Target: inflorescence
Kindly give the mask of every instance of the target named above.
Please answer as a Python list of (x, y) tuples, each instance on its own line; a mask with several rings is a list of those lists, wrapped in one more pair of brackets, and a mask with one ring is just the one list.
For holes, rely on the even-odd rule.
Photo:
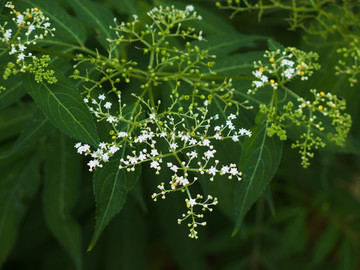
[[(350, 115), (343, 112), (346, 108), (345, 100), (337, 96), (330, 93), (318, 92), (314, 89), (310, 90), (314, 97), (313, 101), (306, 100), (293, 92), (285, 86), (287, 83), (299, 77), (303, 80), (307, 80), (320, 66), (316, 62), (318, 55), (312, 52), (307, 53), (291, 47), (282, 50), (266, 51), (264, 55), (265, 60), (254, 62), (254, 69), (253, 74), (255, 79), (252, 83), (252, 88), (248, 90), (248, 94), (255, 94), (260, 89), (264, 88), (264, 91), (272, 91), (272, 96), (270, 104), (260, 104), (260, 112), (266, 116), (268, 126), (267, 131), (268, 136), (276, 135), (282, 140), (287, 140), (287, 135), (286, 128), (294, 125), (303, 127), (305, 130), (291, 147), (294, 148), (299, 148), (303, 167), (308, 167), (310, 158), (314, 156), (313, 150), (326, 145), (324, 139), (332, 141), (341, 146), (344, 143), (351, 126), (351, 119)], [(282, 101), (279, 97), (279, 91), (282, 91), (284, 95), (290, 95), (294, 100), (282, 105)], [(326, 136), (320, 135), (325, 132)]]
[(16, 10), (14, 4), (11, 2), (6, 2), (5, 7), (10, 9), (10, 15), (14, 16), (11, 23), (6, 22), (2, 25), (0, 25), (0, 33), (2, 37), (0, 35), (0, 40), (6, 47), (3, 52), (7, 52), (15, 57), (15, 62), (9, 62), (3, 75), (3, 79), (7, 80), (10, 75), (14, 75), (20, 72), (28, 72), (34, 74), (37, 82), (45, 80), (49, 83), (57, 82), (54, 76), (54, 71), (47, 68), (50, 57), (46, 55), (40, 58), (40, 59), (30, 51), (28, 47), (36, 45), (38, 41), (42, 40), (49, 35), (54, 36), (55, 28), (51, 28), (51, 24), (48, 17), (45, 17), (42, 11), (35, 7), (21, 12)]
[[(158, 192), (151, 196), (156, 201), (158, 197), (165, 199), (168, 193), (181, 191), (186, 194), (185, 204), (188, 211), (178, 220), (179, 224), (187, 219), (191, 238), (197, 238), (197, 226), (204, 226), (207, 222), (201, 221), (203, 214), (195, 211), (199, 206), (203, 211), (210, 210), (219, 201), (210, 195), (205, 198), (201, 194), (193, 195), (189, 188), (199, 180), (199, 175), (207, 175), (212, 182), (217, 175), (223, 175), (231, 179), (241, 180), (241, 173), (235, 163), (223, 164), (217, 157), (217, 151), (214, 145), (215, 141), (230, 140), (237, 143), (244, 136), (251, 136), (251, 132), (244, 128), (236, 128), (235, 123), (240, 106), (247, 108), (246, 101), (240, 102), (234, 98), (235, 89), (230, 78), (219, 83), (208, 79), (208, 75), (213, 75), (214, 56), (192, 44), (192, 40), (203, 41), (203, 33), (190, 26), (185, 26), (187, 21), (203, 19), (196, 12), (191, 4), (182, 11), (173, 7), (156, 7), (147, 13), (153, 23), (142, 25), (137, 16), (132, 16), (130, 22), (119, 22), (114, 18), (115, 26), (110, 27), (115, 33), (116, 38), (109, 39), (109, 57), (78, 55), (73, 78), (83, 80), (84, 100), (98, 121), (104, 121), (111, 125), (110, 142), (102, 142), (96, 150), (91, 150), (89, 145), (78, 143), (76, 147), (78, 152), (92, 157), (88, 164), (90, 171), (100, 168), (114, 156), (120, 149), (125, 150), (126, 154), (119, 158), (119, 169), (131, 172), (136, 170), (138, 166), (147, 164), (157, 174), (164, 170), (173, 173), (169, 180), (158, 185)], [(147, 67), (139, 67), (135, 60), (118, 58), (119, 47), (133, 43), (148, 61)], [(90, 63), (98, 71), (97, 75), (86, 73), (80, 69), (82, 63)], [(209, 116), (210, 106), (222, 106), (220, 115)], [(117, 96), (118, 104), (113, 105), (110, 97), (106, 98), (102, 90), (106, 88), (108, 93)], [(132, 83), (136, 83), (136, 89), (130, 96), (127, 88)], [(224, 112), (226, 108), (232, 106), (236, 108), (227, 117)], [(167, 100), (163, 104), (159, 101), (164, 94)], [(131, 100), (127, 106), (123, 100)], [(100, 90), (101, 94), (93, 93)]]

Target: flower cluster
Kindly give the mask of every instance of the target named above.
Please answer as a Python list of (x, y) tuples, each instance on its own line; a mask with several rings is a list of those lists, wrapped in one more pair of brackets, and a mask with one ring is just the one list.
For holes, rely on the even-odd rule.
[[(38, 82), (44, 79), (50, 83), (54, 83), (57, 79), (53, 76), (54, 71), (46, 69), (50, 60), (48, 56), (43, 57), (39, 59), (29, 51), (28, 47), (37, 44), (38, 41), (43, 39), (49, 35), (54, 36), (55, 28), (51, 28), (51, 24), (48, 17), (45, 17), (42, 11), (35, 7), (21, 12), (16, 10), (12, 2), (7, 2), (5, 6), (10, 9), (10, 15), (13, 15), (12, 23), (5, 22), (2, 26), (0, 24), (0, 35), (1, 33), (0, 40), (8, 47), (3, 51), (8, 51), (9, 55), (14, 55), (16, 59), (15, 63), (9, 62), (2, 78), (7, 79), (10, 75), (28, 71), (29, 73), (34, 73)], [(25, 61), (28, 57), (31, 61)]]
[(338, 61), (339, 65), (335, 67), (337, 75), (342, 74), (349, 76), (348, 79), (349, 83), (352, 88), (357, 82), (358, 84), (358, 78), (357, 78), (360, 73), (360, 43), (359, 39), (355, 38), (350, 42), (349, 47), (349, 48), (346, 47), (338, 49), (337, 52), (342, 54), (342, 55), (344, 59)]
[[(110, 92), (120, 93), (120, 83), (131, 84), (134, 79), (141, 83), (138, 95), (141, 96), (145, 92), (156, 94), (167, 87), (175, 99), (188, 101), (190, 110), (207, 100), (211, 103), (214, 99), (218, 99), (227, 107), (234, 105), (238, 108), (246, 106), (247, 101), (241, 102), (234, 98), (235, 90), (232, 86), (231, 79), (225, 79), (221, 84), (207, 79), (207, 75), (212, 75), (211, 67), (215, 64), (213, 60), (214, 55), (209, 55), (208, 52), (191, 43), (192, 40), (203, 40), (202, 31), (198, 32), (192, 27), (183, 27), (183, 22), (201, 19), (192, 5), (188, 5), (184, 10), (179, 10), (173, 7), (156, 7), (147, 13), (153, 23), (142, 25), (137, 16), (133, 16), (130, 22), (124, 22), (118, 23), (115, 18), (115, 26), (111, 27), (118, 38), (109, 39), (109, 57), (103, 57), (99, 55), (96, 57), (79, 54), (77, 58), (78, 62), (76, 67), (85, 62), (90, 63), (95, 66), (100, 80), (94, 80), (94, 73), (90, 78), (88, 74), (82, 74), (77, 68), (74, 72), (73, 78), (82, 80), (86, 82), (84, 87), (86, 96), (90, 98), (92, 90), (111, 85)], [(116, 55), (119, 45), (136, 43), (135, 49), (141, 50), (148, 62), (147, 67), (138, 67), (137, 61), (120, 59)], [(175, 46), (170, 44), (182, 44), (180, 48)]]
[(307, 53), (292, 47), (288, 47), (283, 50), (278, 49), (274, 51), (265, 51), (264, 58), (267, 58), (264, 62), (260, 60), (254, 63), (255, 70), (253, 72), (254, 77), (256, 78), (252, 83), (253, 88), (248, 90), (248, 94), (255, 94), (258, 89), (266, 86), (270, 86), (275, 90), (282, 86), (294, 78), (299, 77), (303, 80), (307, 80), (309, 76), (313, 75), (313, 70), (316, 70), (320, 68), (319, 64), (312, 62), (317, 60), (318, 56), (316, 53), (311, 52)]
[(189, 210), (180, 221), (190, 218), (190, 237), (197, 238), (196, 226), (207, 223), (197, 221), (204, 215), (195, 213), (194, 207), (201, 206), (203, 210), (211, 210), (210, 206), (217, 204), (217, 199), (210, 196), (204, 202), (199, 194), (194, 197), (188, 188), (198, 180), (196, 174), (207, 175), (212, 182), (217, 175), (224, 175), (231, 179), (241, 180), (241, 173), (235, 164), (222, 164), (216, 157), (217, 151), (213, 145), (213, 141), (222, 141), (228, 139), (238, 143), (241, 136), (251, 136), (251, 132), (245, 128), (236, 129), (234, 122), (237, 116), (231, 113), (222, 124), (219, 115), (209, 116), (208, 101), (205, 101), (203, 106), (184, 112), (174, 109), (177, 103), (174, 99), (173, 106), (159, 113), (159, 106), (153, 107), (141, 98), (134, 96), (146, 110), (147, 118), (141, 119), (140, 111), (130, 115), (126, 114), (126, 105), (122, 104), (120, 95), (118, 95), (118, 102), (119, 110), (115, 115), (110, 113), (113, 103), (106, 100), (105, 95), (101, 94), (97, 99), (84, 99), (99, 122), (106, 121), (112, 125), (111, 142), (102, 142), (96, 150), (92, 151), (89, 145), (75, 144), (78, 153), (92, 156), (88, 164), (90, 171), (102, 166), (120, 149), (126, 145), (134, 150), (119, 159), (119, 169), (124, 169), (130, 172), (135, 170), (136, 166), (146, 163), (157, 175), (163, 170), (171, 171), (172, 175), (167, 184), (161, 183), (158, 187), (160, 192), (152, 194), (155, 201), (158, 196), (165, 198), (168, 193), (176, 191), (186, 191), (187, 196), (186, 205)]

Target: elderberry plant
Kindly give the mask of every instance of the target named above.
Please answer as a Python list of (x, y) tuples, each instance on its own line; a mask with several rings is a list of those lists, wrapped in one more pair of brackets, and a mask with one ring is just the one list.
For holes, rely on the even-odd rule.
[[(345, 141), (351, 126), (351, 116), (343, 111), (347, 108), (344, 100), (330, 93), (325, 94), (322, 90), (319, 94), (315, 88), (310, 90), (314, 97), (312, 101), (304, 99), (286, 87), (286, 84), (298, 77), (302, 80), (307, 80), (313, 74), (314, 70), (318, 70), (321, 67), (316, 62), (318, 55), (312, 52), (307, 53), (292, 47), (287, 47), (282, 50), (278, 49), (271, 51), (266, 51), (264, 55), (265, 61), (260, 60), (254, 63), (255, 71), (252, 72), (256, 79), (252, 83), (253, 88), (248, 90), (248, 94), (255, 94), (260, 88), (264, 88), (264, 91), (272, 91), (272, 98), (270, 104), (259, 104), (260, 112), (266, 116), (268, 125), (267, 129), (267, 133), (270, 137), (276, 134), (282, 141), (287, 139), (286, 128), (292, 125), (300, 126), (302, 125), (306, 127), (304, 133), (300, 135), (300, 139), (293, 144), (291, 148), (299, 148), (302, 166), (306, 168), (310, 165), (309, 158), (314, 156), (313, 149), (317, 149), (326, 145), (323, 138), (318, 134), (326, 132), (328, 139), (335, 142), (339, 145), (343, 145)], [(284, 102), (282, 97), (278, 91), (283, 91), (285, 95), (289, 95), (296, 100)], [(326, 118), (331, 120), (331, 127), (324, 128), (323, 122), (328, 120)]]
[[(202, 2), (190, 4), (181, 0), (161, 5), (156, 1), (130, 1), (124, 6), (115, 1), (70, 0), (66, 1), (25, 0), (8, 2), (0, 10), (0, 76), (0, 172), (0, 267), (11, 250), (27, 206), (36, 193), (42, 195), (42, 209), (49, 231), (72, 258), (78, 270), (82, 269), (82, 236), (80, 224), (72, 215), (84, 217), (95, 211), (86, 200), (91, 192), (89, 182), (79, 180), (93, 174), (93, 189), (96, 207), (95, 230), (87, 250), (92, 250), (103, 231), (122, 209), (121, 220), (106, 232), (118, 243), (117, 233), (126, 234), (131, 242), (126, 249), (136, 242), (136, 257), (139, 253), (138, 239), (145, 224), (154, 222), (143, 217), (135, 221), (139, 209), (144, 212), (149, 208), (161, 209), (151, 231), (151, 238), (158, 239), (160, 223), (171, 237), (178, 230), (168, 225), (187, 223), (189, 237), (197, 239), (200, 227), (205, 232), (199, 241), (219, 241), (218, 231), (223, 232), (225, 219), (204, 215), (216, 209), (232, 219), (233, 235), (243, 228), (240, 245), (248, 245), (247, 238), (262, 237), (266, 224), (262, 196), (275, 214), (269, 183), (280, 165), (281, 175), (287, 172), (286, 188), (295, 187), (289, 197), (302, 192), (293, 179), (306, 173), (318, 182), (319, 163), (323, 162), (322, 181), (326, 178), (328, 162), (336, 152), (360, 153), (356, 139), (356, 124), (350, 134), (352, 119), (348, 112), (357, 113), (357, 99), (349, 93), (349, 86), (341, 81), (346, 75), (351, 87), (357, 86), (359, 71), (358, 6), (349, 0), (337, 1), (328, 0), (296, 1), (289, 0), (243, 1), (238, 0), (199, 8)], [(303, 41), (291, 41), (291, 47), (286, 47), (264, 36), (243, 33), (243, 25), (227, 19), (223, 9), (232, 9), (231, 19), (245, 11), (259, 11), (259, 19), (266, 20), (280, 10), (289, 11), (290, 30), (302, 29)], [(327, 217), (334, 224), (324, 237), (346, 234), (355, 235), (349, 225), (354, 216), (343, 218), (334, 214)], [(286, 231), (298, 234), (313, 218), (301, 210)], [(245, 227), (241, 227), (245, 215), (256, 202), (255, 225), (249, 218)], [(292, 156), (291, 147), (300, 153), (303, 170), (286, 155)], [(251, 264), (260, 253), (260, 241), (255, 240), (253, 244)], [(284, 195), (283, 184), (273, 180), (276, 194)], [(181, 215), (168, 201), (180, 198)], [(287, 206), (280, 206), (280, 216), (289, 213)], [(131, 268), (144, 269), (149, 267), (137, 267), (137, 258), (131, 262)], [(349, 250), (349, 242), (345, 239), (340, 250)], [(310, 196), (306, 195), (306, 204), (317, 205)], [(152, 204), (160, 199), (168, 199), (166, 204)], [(311, 34), (329, 42), (310, 39)], [(115, 11), (117, 19), (102, 4)], [(325, 246), (322, 235), (317, 246)], [(321, 221), (326, 207), (321, 204)], [(181, 235), (176, 241), (190, 241)], [(288, 246), (275, 254), (277, 259)], [(289, 151), (282, 145), (289, 141)], [(270, 229), (278, 230), (276, 221)], [(338, 257), (338, 247), (332, 252)], [(327, 147), (328, 152), (316, 150)], [(330, 78), (321, 79), (320, 73)], [(278, 31), (273, 27), (271, 36)], [(299, 233), (302, 241), (306, 235)], [(257, 263), (248, 268), (258, 268)]]
[[(110, 27), (116, 33), (117, 39), (108, 39), (109, 44), (108, 57), (78, 55), (75, 67), (80, 68), (81, 64), (88, 63), (94, 66), (99, 73), (99, 80), (92, 80), (87, 73), (83, 74), (76, 68), (72, 77), (89, 83), (84, 89), (85, 101), (97, 119), (111, 124), (110, 141), (100, 143), (98, 149), (91, 151), (89, 145), (76, 144), (77, 151), (93, 158), (88, 164), (90, 171), (103, 166), (122, 146), (133, 150), (119, 160), (119, 168), (130, 172), (136, 170), (140, 164), (146, 163), (158, 174), (167, 167), (173, 174), (166, 185), (164, 181), (158, 186), (159, 192), (152, 195), (154, 201), (159, 196), (164, 199), (168, 193), (176, 191), (185, 192), (187, 212), (179, 220), (179, 224), (188, 218), (191, 238), (197, 238), (197, 226), (207, 224), (198, 220), (204, 217), (195, 210), (198, 205), (203, 211), (207, 210), (212, 211), (211, 205), (217, 205), (217, 199), (209, 195), (203, 201), (203, 195), (191, 193), (190, 188), (198, 179), (197, 174), (207, 175), (212, 182), (218, 173), (241, 181), (241, 173), (235, 163), (225, 164), (216, 157), (216, 150), (211, 141), (230, 139), (234, 142), (238, 142), (241, 136), (251, 136), (251, 132), (243, 128), (236, 128), (232, 120), (236, 119), (235, 113), (220, 117), (218, 114), (210, 115), (209, 108), (214, 101), (221, 103), (225, 112), (228, 106), (234, 105), (238, 114), (240, 107), (245, 107), (246, 101), (241, 102), (233, 98), (235, 92), (229, 79), (219, 84), (206, 78), (207, 71), (211, 74), (214, 56), (196, 46), (192, 46), (189, 40), (203, 40), (202, 31), (198, 32), (192, 27), (183, 27), (184, 23), (191, 20), (202, 20), (191, 5), (187, 5), (184, 11), (172, 7), (156, 7), (147, 13), (152, 22), (140, 28), (138, 16), (134, 15), (132, 21), (119, 23), (114, 18), (115, 26)], [(118, 59), (115, 54), (119, 46), (126, 46), (132, 43), (148, 60), (148, 67), (138, 67), (137, 62), (132, 60)], [(122, 98), (129, 90), (121, 88), (119, 84), (123, 81), (128, 84), (133, 80), (140, 80), (140, 91), (132, 92), (132, 105), (130, 115)], [(113, 104), (101, 93), (96, 99), (93, 93), (107, 87), (107, 93), (116, 93), (118, 101), (117, 108), (110, 113)], [(161, 107), (161, 101), (156, 99), (161, 91), (170, 92), (170, 107)], [(176, 47), (175, 38), (182, 38), (186, 43)]]

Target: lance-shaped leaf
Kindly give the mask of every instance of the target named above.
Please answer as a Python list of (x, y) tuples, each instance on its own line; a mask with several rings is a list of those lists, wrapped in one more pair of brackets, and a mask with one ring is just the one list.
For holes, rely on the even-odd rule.
[(38, 189), (40, 181), (39, 166), (39, 155), (31, 155), (34, 157), (28, 156), (22, 157), (16, 156), (1, 163), (0, 169), (1, 173), (0, 184), (0, 268), (6, 258), (11, 250), (16, 240), (18, 228), (32, 198)]
[(252, 137), (248, 138), (244, 141), (244, 145), (242, 155), (241, 155), (239, 167), (243, 173), (243, 177), (242, 181), (238, 183), (235, 189), (235, 219), (236, 221), (233, 236), (237, 233), (241, 225), (245, 215), (261, 194), (272, 178), (280, 162), (282, 151), (282, 144), (277, 137), (269, 137), (266, 133), (266, 125), (257, 125), (252, 132)]
[(74, 261), (77, 269), (81, 269), (82, 262), (81, 247), (81, 230), (79, 225), (71, 216), (71, 211), (75, 204), (78, 197), (78, 193), (81, 165), (80, 155), (77, 154), (74, 148), (74, 143), (62, 133), (58, 132), (51, 139), (48, 145), (47, 158), (45, 164), (45, 173), (43, 195), (43, 207), (47, 224), (51, 232), (64, 249), (71, 257)]
[(38, 83), (34, 81), (33, 77), (30, 75), (26, 76), (25, 85), (26, 89), (49, 120), (58, 128), (66, 134), (78, 140), (92, 145), (97, 147), (99, 143), (99, 138), (97, 132), (96, 127), (89, 110), (85, 104), (76, 88), (69, 79), (62, 75), (60, 71), (56, 71), (56, 76), (58, 80), (55, 84)]
[(102, 232), (113, 217), (119, 213), (125, 203), (127, 194), (134, 186), (140, 175), (141, 167), (136, 168), (135, 172), (128, 172), (124, 169), (119, 169), (119, 159), (125, 155), (125, 146), (124, 145), (121, 153), (112, 157), (111, 161), (102, 168), (98, 168), (95, 172), (94, 177), (94, 190), (96, 202), (96, 222), (94, 235), (88, 247), (88, 251), (93, 248)]

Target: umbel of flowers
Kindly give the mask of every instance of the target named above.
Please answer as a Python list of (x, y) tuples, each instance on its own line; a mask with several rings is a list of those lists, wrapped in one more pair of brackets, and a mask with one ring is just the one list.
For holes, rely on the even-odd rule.
[[(210, 195), (206, 196), (192, 193), (191, 186), (198, 182), (200, 174), (212, 181), (219, 175), (225, 176), (230, 179), (241, 180), (242, 174), (234, 163), (225, 163), (217, 157), (216, 142), (227, 140), (237, 143), (243, 136), (251, 136), (250, 130), (236, 127), (236, 115), (241, 107), (245, 107), (246, 101), (240, 102), (235, 98), (231, 80), (226, 80), (220, 83), (207, 80), (204, 74), (213, 74), (211, 68), (215, 63), (209, 60), (216, 57), (191, 44), (191, 40), (203, 41), (202, 32), (198, 32), (192, 27), (182, 27), (187, 21), (203, 19), (196, 12), (191, 4), (182, 11), (173, 7), (156, 7), (147, 13), (152, 22), (143, 26), (135, 14), (130, 22), (118, 22), (115, 18), (115, 26), (111, 27), (117, 38), (109, 40), (109, 57), (78, 55), (73, 78), (84, 80), (84, 100), (98, 121), (103, 121), (111, 126), (109, 141), (100, 142), (98, 149), (91, 149), (89, 145), (79, 143), (75, 145), (78, 153), (92, 157), (88, 164), (90, 172), (111, 160), (118, 151), (127, 152), (119, 158), (119, 168), (130, 173), (142, 166), (148, 166), (157, 174), (166, 171), (171, 173), (171, 177), (157, 186), (158, 190), (151, 197), (156, 201), (159, 197), (165, 199), (169, 193), (181, 191), (186, 195), (184, 200), (186, 211), (177, 222), (181, 223), (186, 220), (190, 230), (189, 237), (197, 238), (197, 226), (204, 226), (203, 213), (198, 210), (212, 211), (212, 207), (218, 203), (217, 199)], [(149, 60), (147, 68), (139, 67), (135, 61), (122, 59), (117, 55), (119, 46), (131, 43)], [(98, 73), (98, 81), (80, 71), (81, 64), (85, 62), (95, 66)], [(154, 96), (159, 96), (160, 89), (170, 92), (166, 106)], [(140, 87), (130, 95), (126, 85), (135, 81), (140, 82)], [(213, 101), (221, 103), (221, 114), (214, 113)], [(184, 41), (180, 47), (173, 46), (173, 39), (179, 39)], [(234, 104), (235, 112), (224, 114), (224, 110)], [(113, 95), (117, 97), (117, 103), (112, 101)], [(106, 89), (112, 96), (103, 94)], [(126, 105), (124, 100), (130, 100)]]

